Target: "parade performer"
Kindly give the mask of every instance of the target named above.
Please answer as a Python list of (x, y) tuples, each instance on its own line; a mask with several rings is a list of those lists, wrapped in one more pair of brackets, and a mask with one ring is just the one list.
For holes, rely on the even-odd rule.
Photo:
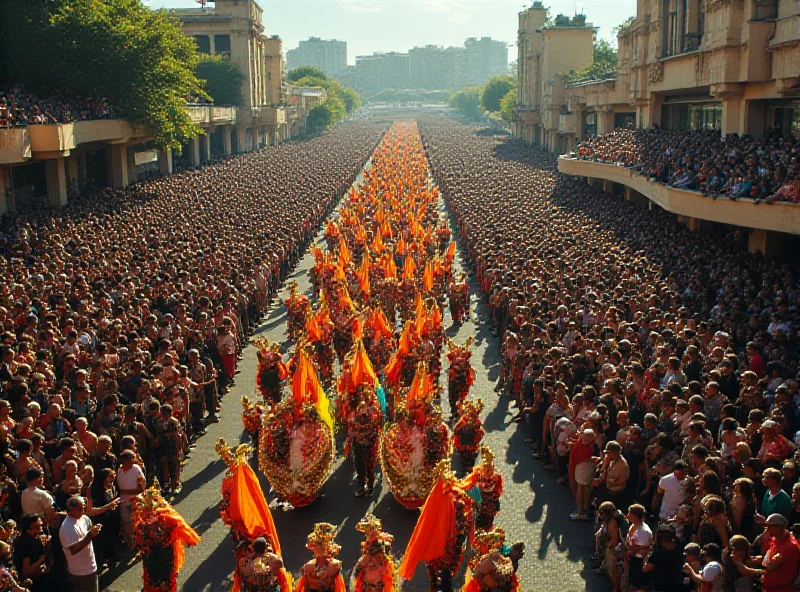
[(462, 273), (459, 278), (459, 281), (454, 281), (450, 283), (448, 296), (450, 309), (454, 323), (458, 323), (469, 320), (469, 297), (468, 286), (466, 278), (466, 274)]
[(468, 400), (461, 402), (459, 407), (460, 417), (454, 428), (454, 447), (459, 456), (462, 467), (467, 473), (473, 469), (484, 433), (480, 416), (484, 406), (483, 401), (479, 399), (474, 402)]
[(282, 353), (280, 347), (277, 343), (271, 343), (267, 338), (258, 338), (254, 343), (257, 349), (258, 368), (256, 381), (258, 389), (267, 404), (273, 406), (281, 401), (283, 384), (289, 373), (288, 369), (282, 360)]
[(332, 348), (334, 324), (331, 320), (327, 304), (323, 299), (323, 304), (315, 313), (309, 314), (306, 323), (306, 332), (305, 337), (312, 347), (315, 364), (319, 371), (323, 384), (329, 385), (333, 379), (333, 352)]
[(360, 397), (348, 419), (348, 437), (357, 475), (358, 490), (354, 496), (359, 497), (370, 496), (373, 491), (375, 476), (375, 466), (383, 416), (375, 401), (376, 397), (364, 387), (359, 387), (364, 389), (364, 394)]
[(307, 547), (314, 555), (314, 559), (306, 563), (301, 569), (301, 575), (294, 592), (345, 592), (346, 588), (344, 579), (341, 570), (341, 562), (335, 558), (342, 547), (333, 542), (336, 532), (335, 526), (328, 523), (317, 523), (307, 538)]
[(470, 347), (475, 338), (471, 335), (463, 346), (459, 346), (449, 338), (447, 339), (448, 351), (447, 358), (450, 364), (448, 372), (448, 396), (452, 418), (458, 417), (459, 405), (467, 399), (470, 387), (474, 384), (475, 372), (470, 363), (471, 354)]
[(476, 528), (487, 531), (493, 528), (494, 520), (500, 508), (500, 498), (504, 489), (504, 481), (502, 475), (496, 472), (494, 465), (494, 454), (485, 446), (481, 446), (481, 463), (475, 470), (478, 479), (481, 501), (476, 512)]
[(287, 310), (287, 334), (290, 339), (296, 339), (302, 332), (305, 323), (306, 315), (310, 308), (310, 301), (306, 295), (298, 292), (298, 286), (297, 282), (292, 282), (289, 286), (290, 292), (290, 296), (285, 302)]
[(263, 419), (267, 412), (263, 404), (256, 402), (251, 402), (247, 396), (241, 396), (242, 410), (242, 421), (244, 430), (249, 434), (252, 442), (257, 443), (260, 429), (263, 422)]
[(267, 539), (263, 537), (258, 537), (253, 542), (249, 550), (238, 560), (235, 578), (239, 583), (237, 588), (236, 582), (231, 592), (292, 592), (292, 582), (291, 577), (284, 568), (282, 559), (273, 552)]
[(475, 554), (469, 562), (469, 567), (462, 592), (518, 592), (520, 588), (513, 560), (508, 556), (512, 549), (505, 546), (505, 531), (501, 528), (497, 528), (489, 532), (485, 531), (477, 531), (474, 538)]
[(367, 312), (364, 327), (364, 342), (373, 366), (380, 368), (385, 367), (394, 348), (394, 337), (393, 328), (380, 306), (377, 305)]
[(442, 420), (439, 408), (432, 403), (433, 386), (423, 364), (419, 364), (416, 375), (409, 391), (404, 405), (399, 406), (397, 422), (389, 424), (383, 433), (380, 444), (380, 456), (383, 475), (398, 502), (408, 508), (417, 508), (421, 506), (437, 479), (441, 460), (449, 457), (450, 449), (448, 429)]
[(295, 356), (297, 366), (292, 381), (292, 395), (274, 408), (273, 413), (266, 417), (260, 432), (259, 449), (259, 466), (269, 480), (272, 487), (287, 501), (295, 507), (301, 507), (310, 503), (316, 498), (318, 490), (328, 478), (335, 454), (333, 435), (333, 421), (328, 400), (322, 388), (306, 348), (299, 344)]
[(382, 530), (382, 522), (371, 513), (360, 520), (356, 527), (357, 530), (365, 535), (365, 540), (362, 544), (362, 555), (353, 569), (351, 579), (351, 587), (354, 592), (399, 592), (399, 586), (397, 580), (395, 563), (391, 548), (393, 537)]
[(453, 592), (452, 581), (459, 571), (467, 542), (473, 538), (473, 499), (470, 492), (475, 487), (476, 477), (472, 474), (459, 482), (447, 466), (447, 461), (442, 461), (440, 475), (433, 489), (425, 502), (398, 571), (402, 580), (411, 580), (419, 562), (426, 562), (428, 571), (431, 592)]
[[(281, 549), (276, 529), (270, 511), (259, 482), (248, 461), (252, 450), (250, 446), (243, 444), (230, 449), (222, 438), (216, 441), (215, 449), (228, 467), (221, 489), (220, 515), (223, 522), (230, 528), (238, 567), (243, 565), (241, 560), (257, 551), (253, 547), (255, 540), (260, 537), (266, 537), (269, 544), (269, 552), (280, 560)], [(284, 581), (284, 588), (273, 588), (282, 592), (290, 590), (285, 570), (281, 576), (282, 565), (278, 568), (274, 561), (270, 561), (268, 574), (260, 567), (259, 575), (273, 575), (271, 582)], [(252, 589), (242, 586), (241, 569), (236, 570), (232, 592)], [(248, 573), (255, 567), (251, 561), (248, 565)]]
[(131, 499), (134, 536), (142, 557), (143, 573), (143, 592), (177, 592), (177, 575), (183, 565), (185, 553), (184, 545), (193, 546), (200, 542), (200, 537), (161, 495), (159, 482), (155, 478), (153, 486)]

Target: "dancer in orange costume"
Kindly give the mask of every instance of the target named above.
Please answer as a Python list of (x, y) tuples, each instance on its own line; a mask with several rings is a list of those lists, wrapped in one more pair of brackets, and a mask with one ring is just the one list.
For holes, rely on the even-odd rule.
[(364, 534), (366, 539), (362, 544), (362, 555), (356, 564), (352, 572), (351, 589), (355, 592), (399, 592), (395, 564), (391, 548), (393, 537), (382, 530), (382, 522), (370, 513), (357, 523), (356, 529)]
[[(462, 592), (518, 592), (520, 588), (513, 560), (504, 553), (505, 533), (503, 529), (499, 528), (489, 532), (483, 531), (477, 531), (475, 535), (474, 546), (477, 552), (470, 561), (466, 579)], [(522, 544), (518, 542), (515, 546)]]
[(476, 401), (465, 401), (460, 404), (460, 417), (454, 428), (454, 447), (459, 456), (462, 467), (467, 473), (473, 469), (484, 433), (480, 416), (484, 405), (482, 399)]
[(474, 471), (478, 479), (478, 485), (481, 495), (481, 502), (476, 513), (476, 528), (487, 531), (493, 528), (494, 520), (500, 508), (500, 499), (504, 489), (504, 481), (502, 475), (496, 472), (494, 465), (494, 454), (485, 446), (481, 446), (481, 463)]
[(335, 558), (342, 547), (333, 542), (336, 532), (336, 527), (328, 523), (317, 523), (307, 539), (307, 547), (314, 554), (314, 558), (305, 564), (301, 569), (301, 575), (294, 592), (346, 592), (345, 582), (341, 570), (341, 562)]

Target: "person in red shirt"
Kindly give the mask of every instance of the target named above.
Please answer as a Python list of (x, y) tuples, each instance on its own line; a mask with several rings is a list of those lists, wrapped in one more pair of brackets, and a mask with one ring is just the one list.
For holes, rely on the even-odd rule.
[(588, 520), (588, 512), (591, 500), (590, 495), (591, 490), (590, 483), (595, 474), (595, 467), (599, 460), (595, 434), (592, 430), (587, 428), (582, 431), (580, 436), (571, 447), (569, 458), (569, 475), (570, 483), (574, 485), (574, 490), (578, 510), (569, 517), (573, 520)]
[(763, 378), (765, 375), (766, 367), (764, 358), (759, 351), (757, 342), (747, 342), (746, 348), (749, 362), (749, 369), (757, 374), (759, 378)]
[(783, 515), (775, 513), (769, 516), (766, 521), (767, 532), (769, 539), (767, 551), (762, 558), (762, 564), (764, 569), (763, 582), (763, 592), (792, 592), (796, 589), (794, 584), (800, 572), (800, 544), (788, 530), (788, 520)]

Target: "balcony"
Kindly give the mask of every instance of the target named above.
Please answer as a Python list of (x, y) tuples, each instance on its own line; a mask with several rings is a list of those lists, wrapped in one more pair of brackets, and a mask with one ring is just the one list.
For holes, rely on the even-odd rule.
[(30, 138), (30, 143), (33, 156), (37, 158), (53, 158), (68, 155), (70, 150), (81, 144), (93, 142), (106, 142), (114, 144), (127, 143), (133, 138), (144, 138), (148, 136), (146, 130), (132, 126), (128, 121), (120, 119), (83, 121), (69, 124), (35, 125), (27, 127)]
[(558, 123), (558, 132), (561, 134), (570, 135), (570, 134), (574, 135), (576, 131), (576, 116), (572, 113), (565, 113), (559, 114)]
[(800, 234), (800, 205), (783, 203), (757, 205), (750, 199), (729, 200), (705, 198), (698, 192), (672, 188), (660, 183), (654, 182), (631, 169), (616, 165), (587, 161), (561, 156), (558, 161), (558, 168), (561, 173), (616, 182), (628, 187), (643, 195), (662, 208), (675, 214), (715, 222), (749, 228), (795, 234)]
[(16, 128), (8, 128), (0, 129), (0, 165), (7, 164), (21, 163), (30, 158), (31, 158), (31, 143), (27, 128), (20, 127)]
[(260, 114), (258, 118), (258, 124), (265, 125), (277, 126), (287, 122), (287, 112), (285, 107), (265, 107), (260, 110)]

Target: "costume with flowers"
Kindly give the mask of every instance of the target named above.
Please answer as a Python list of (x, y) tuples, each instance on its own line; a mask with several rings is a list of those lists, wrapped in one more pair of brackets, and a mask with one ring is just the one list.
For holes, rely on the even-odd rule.
[(202, 539), (170, 504), (163, 499), (157, 478), (151, 487), (131, 500), (134, 537), (141, 553), (143, 569), (143, 592), (177, 592), (177, 575), (184, 563), (185, 545), (194, 546)]
[(470, 559), (464, 586), (461, 592), (518, 592), (520, 588), (518, 579), (514, 569), (513, 562), (504, 554), (505, 532), (502, 528), (497, 528), (491, 531), (478, 530), (475, 534), (474, 539), (475, 555)]
[(356, 529), (364, 534), (366, 540), (361, 544), (362, 550), (362, 555), (354, 567), (351, 577), (351, 587), (354, 592), (399, 592), (399, 586), (397, 581), (395, 561), (392, 552), (391, 547), (393, 536), (383, 531), (381, 521), (372, 514), (368, 514), (357, 523)]
[(290, 289), (290, 297), (284, 302), (287, 309), (287, 334), (292, 339), (296, 339), (302, 332), (304, 327), (306, 316), (310, 308), (310, 301), (306, 295), (298, 292), (298, 286), (296, 282), (292, 282), (289, 287)]
[(468, 286), (465, 274), (462, 274), (457, 282), (452, 281), (449, 286), (448, 295), (450, 311), (454, 322), (462, 322), (469, 319), (469, 297)]
[(433, 388), (432, 382), (423, 364), (419, 364), (416, 375), (406, 398), (405, 405), (399, 407), (397, 421), (388, 425), (380, 440), (380, 456), (383, 475), (398, 502), (408, 508), (417, 508), (422, 505), (438, 477), (441, 466), (440, 461), (448, 457), (450, 453), (449, 432), (441, 417), (441, 411), (432, 402)]
[(426, 562), (432, 591), (437, 590), (440, 582), (444, 587), (449, 586), (453, 578), (459, 571), (466, 545), (473, 538), (473, 492), (478, 478), (474, 473), (459, 481), (447, 466), (448, 462), (443, 460), (438, 478), (423, 507), (409, 542), (398, 572), (403, 581), (412, 579), (417, 566), (421, 562)]
[(307, 538), (307, 547), (314, 555), (314, 559), (306, 563), (301, 570), (301, 575), (294, 592), (346, 592), (346, 588), (344, 578), (341, 572), (341, 562), (335, 558), (342, 547), (333, 542), (336, 532), (336, 527), (328, 523), (317, 523)]
[[(260, 536), (267, 540), (272, 553), (280, 558), (281, 548), (273, 519), (259, 482), (249, 463), (249, 457), (252, 450), (250, 446), (243, 444), (230, 449), (223, 439), (218, 439), (215, 449), (228, 467), (221, 489), (220, 517), (229, 528), (235, 544), (234, 551), (238, 566), (243, 563), (245, 558), (252, 554), (250, 548), (253, 541)], [(233, 592), (257, 590), (263, 592), (291, 592), (290, 577), (284, 569), (272, 569), (254, 558), (247, 566), (248, 574), (258, 574), (258, 580), (264, 585), (259, 587), (247, 586), (243, 588), (239, 569), (234, 575)]]
[(329, 477), (335, 454), (333, 435), (333, 423), (329, 403), (314, 369), (308, 352), (299, 344), (295, 357), (296, 365), (292, 382), (292, 395), (274, 408), (273, 413), (265, 417), (260, 433), (259, 446), (259, 466), (281, 497), (296, 507), (308, 505), (315, 499), (320, 488)]
[(459, 456), (463, 468), (467, 471), (471, 471), (475, 463), (484, 433), (480, 416), (484, 406), (483, 401), (479, 399), (474, 402), (467, 400), (459, 404), (460, 417), (454, 427), (454, 447)]
[(289, 375), (288, 369), (282, 360), (282, 353), (279, 345), (271, 342), (265, 338), (259, 338), (253, 342), (257, 349), (258, 367), (256, 378), (257, 387), (265, 402), (271, 405), (275, 405), (281, 400), (284, 381)]
[(467, 399), (470, 387), (474, 384), (475, 372), (470, 363), (471, 354), (470, 347), (475, 338), (470, 336), (462, 347), (447, 338), (448, 350), (447, 358), (449, 362), (448, 379), (448, 397), (452, 414), (457, 415), (460, 404)]
[(494, 520), (500, 508), (500, 499), (504, 489), (504, 481), (502, 475), (496, 472), (494, 465), (494, 454), (485, 446), (481, 446), (481, 463), (475, 470), (478, 480), (478, 485), (481, 496), (481, 501), (476, 511), (476, 528), (489, 531), (493, 528)]
[(320, 378), (324, 384), (330, 384), (333, 379), (333, 351), (332, 347), (334, 327), (326, 302), (316, 311), (308, 316), (305, 329), (305, 338), (311, 346), (315, 365), (319, 372)]

